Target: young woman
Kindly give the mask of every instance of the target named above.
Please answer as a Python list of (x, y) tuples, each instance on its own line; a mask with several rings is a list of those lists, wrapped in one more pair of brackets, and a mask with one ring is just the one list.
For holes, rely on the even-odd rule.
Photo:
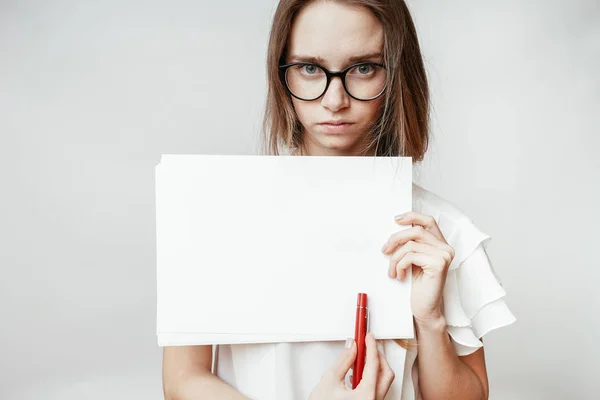
[[(505, 293), (490, 264), (484, 246), (487, 236), (454, 206), (417, 185), (413, 185), (413, 211), (396, 218), (398, 224), (411, 227), (391, 234), (381, 249), (390, 259), (389, 279), (404, 279), (409, 267), (413, 277), (411, 302), (417, 341), (382, 340), (378, 352), (371, 334), (368, 339), (367, 368), (360, 390), (351, 390), (344, 383), (344, 377), (355, 359), (354, 343), (324, 342), (216, 346), (214, 357), (211, 346), (164, 348), (163, 377), (166, 398), (172, 399), (228, 398), (279, 399), (442, 399), (479, 400), (488, 398), (488, 381), (481, 337), (491, 330), (511, 323), (515, 320), (503, 300)], [(268, 100), (265, 117), (265, 146), (268, 153), (304, 156), (406, 156), (417, 162), (422, 160), (428, 145), (428, 85), (415, 29), (407, 7), (402, 0), (281, 0), (275, 13), (268, 51)]]

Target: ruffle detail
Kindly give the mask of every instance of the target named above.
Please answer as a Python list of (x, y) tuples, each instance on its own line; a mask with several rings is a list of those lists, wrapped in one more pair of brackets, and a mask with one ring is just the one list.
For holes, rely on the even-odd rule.
[(433, 216), (447, 241), (454, 248), (455, 256), (449, 269), (443, 295), (443, 310), (447, 325), (447, 331), (459, 356), (469, 355), (484, 345), (479, 339), (492, 330), (512, 324), (516, 319), (509, 309), (504, 300), (506, 293), (490, 262), (484, 245), (491, 237), (479, 229), (462, 213), (450, 204), (418, 186), (413, 186), (414, 208), (424, 214)]

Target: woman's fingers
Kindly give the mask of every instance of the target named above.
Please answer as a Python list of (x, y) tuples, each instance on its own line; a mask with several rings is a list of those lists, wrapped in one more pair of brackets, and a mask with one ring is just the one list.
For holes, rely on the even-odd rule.
[(431, 216), (416, 212), (408, 212), (395, 217), (395, 221), (400, 225), (417, 225), (421, 226), (426, 230), (430, 232), (440, 240), (445, 241), (444, 237), (437, 224), (436, 220)]
[(406, 254), (396, 265), (396, 275), (399, 280), (403, 280), (407, 274), (407, 269), (414, 265), (421, 268), (424, 274), (431, 276), (434, 276), (438, 273), (444, 271), (444, 262), (438, 257), (432, 256), (428, 254), (418, 253), (411, 253)]
[(368, 332), (365, 339), (366, 351), (366, 357), (365, 366), (362, 379), (355, 390), (351, 390), (344, 382), (344, 378), (354, 362), (356, 357), (356, 342), (352, 339), (348, 339), (345, 347), (337, 362), (324, 373), (321, 379), (309, 396), (309, 400), (349, 399), (372, 399), (383, 400), (389, 389), (394, 378), (394, 374), (382, 354), (378, 351), (376, 342), (372, 333)]
[[(406, 275), (406, 270), (410, 265), (406, 259), (403, 263), (400, 263), (406, 256), (412, 253), (423, 254), (430, 256), (428, 259), (432, 268), (436, 268), (443, 269), (446, 265), (450, 265), (453, 256), (450, 251), (450, 246), (445, 246), (438, 247), (423, 243), (417, 242), (410, 240), (403, 245), (398, 247), (396, 251), (392, 255), (389, 262), (388, 275), (392, 278), (396, 278), (402, 280)], [(410, 255), (411, 259), (416, 256)], [(419, 265), (423, 267), (426, 265)]]
[(372, 333), (368, 332), (365, 339), (366, 349), (366, 356), (365, 367), (363, 371), (363, 376), (357, 388), (366, 393), (375, 393), (377, 385), (379, 370), (379, 357), (376, 342)]
[(414, 226), (414, 227), (396, 232), (389, 237), (381, 251), (385, 254), (391, 254), (399, 246), (404, 244), (410, 240), (439, 247), (444, 246), (448, 246), (447, 242), (441, 240), (430, 232), (419, 226)]
[(395, 374), (387, 362), (386, 357), (380, 352), (378, 352), (380, 369), (379, 370), (379, 378), (377, 382), (376, 393), (376, 400), (383, 400), (387, 394), (395, 377)]
[(405, 255), (394, 267), (394, 277), (401, 281), (405, 279), (407, 275), (407, 269), (413, 266), (413, 264), (421, 266), (424, 262), (424, 255), (418, 253), (414, 253), (410, 252)]
[(332, 378), (337, 381), (343, 381), (345, 376), (354, 363), (356, 356), (356, 342), (352, 339), (348, 339), (345, 346), (344, 351), (343, 351), (335, 365), (329, 370), (332, 374)]
[(366, 340), (366, 361), (365, 368), (363, 372), (363, 378), (356, 389), (359, 390), (369, 397), (375, 395), (376, 400), (382, 400), (387, 393), (395, 377), (394, 373), (387, 362), (383, 354), (378, 350), (376, 341), (372, 333), (368, 333)]

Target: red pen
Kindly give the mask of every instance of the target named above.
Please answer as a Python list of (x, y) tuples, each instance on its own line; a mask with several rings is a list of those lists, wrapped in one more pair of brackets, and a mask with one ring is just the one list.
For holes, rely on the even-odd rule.
[(368, 313), (367, 294), (359, 292), (357, 300), (356, 318), (355, 325), (355, 341), (357, 345), (357, 353), (353, 369), (353, 379), (352, 386), (354, 390), (361, 381), (363, 373), (365, 361), (366, 351), (365, 339), (368, 327)]

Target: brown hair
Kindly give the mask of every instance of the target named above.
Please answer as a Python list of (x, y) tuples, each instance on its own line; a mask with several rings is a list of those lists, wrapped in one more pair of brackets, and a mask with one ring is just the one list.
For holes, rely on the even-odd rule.
[[(412, 157), (414, 162), (421, 161), (427, 149), (429, 140), (429, 92), (428, 83), (415, 27), (409, 11), (403, 0), (346, 0), (343, 4), (353, 6), (362, 6), (368, 8), (383, 25), (384, 35), (384, 62), (388, 71), (387, 78), (387, 88), (384, 97), (381, 114), (371, 131), (364, 152), (371, 152), (377, 156), (401, 156)], [(279, 155), (282, 146), (291, 149), (302, 148), (302, 127), (296, 115), (290, 98), (281, 82), (278, 68), (285, 60), (287, 45), (294, 18), (303, 7), (316, 0), (281, 0), (274, 15), (267, 52), (267, 73), (268, 91), (263, 123), (262, 150), (265, 154)]]

